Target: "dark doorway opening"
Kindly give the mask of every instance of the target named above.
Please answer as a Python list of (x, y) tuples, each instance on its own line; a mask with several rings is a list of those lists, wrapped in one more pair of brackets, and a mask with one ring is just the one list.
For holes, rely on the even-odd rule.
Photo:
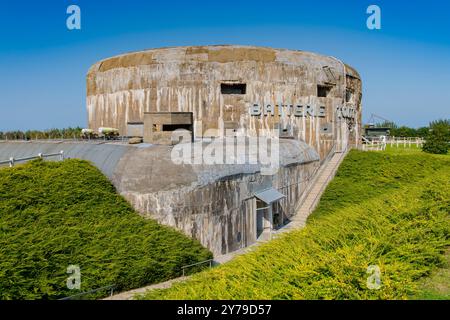
[(178, 129), (183, 129), (191, 131), (191, 125), (189, 124), (163, 124), (162, 127), (162, 131), (174, 131)]

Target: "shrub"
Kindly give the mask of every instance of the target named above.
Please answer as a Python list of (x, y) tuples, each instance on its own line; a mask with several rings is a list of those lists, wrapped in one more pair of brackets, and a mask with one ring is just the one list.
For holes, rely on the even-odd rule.
[(439, 120), (431, 123), (430, 126), (431, 130), (426, 139), (426, 141), (423, 146), (423, 151), (428, 153), (439, 154), (447, 154), (450, 146), (450, 120)]
[[(186, 282), (174, 284), (170, 289), (150, 291), (139, 299), (405, 299), (418, 291), (417, 281), (445, 262), (444, 253), (450, 242), (449, 212), (450, 208), (450, 157), (415, 153), (398, 154), (352, 151), (343, 162), (336, 177), (328, 187), (318, 206), (304, 229), (290, 232), (256, 248), (252, 251), (214, 269), (197, 274)], [(377, 265), (381, 271), (381, 286), (379, 290), (369, 289), (367, 285), (369, 265)]]
[[(109, 285), (117, 285), (117, 290), (126, 290), (166, 280), (180, 275), (182, 266), (212, 258), (211, 253), (197, 242), (168, 227), (160, 225), (153, 220), (147, 220), (139, 216), (123, 198), (116, 193), (113, 186), (101, 172), (87, 162), (79, 160), (67, 160), (62, 162), (52, 162), (34, 161), (22, 166), (0, 170), (0, 299), (54, 299), (63, 297)], [(81, 290), (68, 290), (66, 286), (67, 270), (68, 265), (78, 265), (81, 269)]]

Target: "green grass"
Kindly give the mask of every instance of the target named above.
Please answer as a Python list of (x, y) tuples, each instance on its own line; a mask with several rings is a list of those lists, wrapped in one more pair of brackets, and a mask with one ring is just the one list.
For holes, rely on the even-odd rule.
[[(49, 162), (35, 161), (22, 166), (0, 170), (0, 299), (54, 299), (76, 294), (80, 292), (115, 284), (118, 290), (125, 290), (166, 280), (180, 275), (182, 266), (211, 258), (211, 253), (196, 241), (190, 239), (171, 228), (160, 225), (153, 220), (146, 220), (139, 216), (123, 198), (116, 193), (113, 186), (101, 172), (87, 162), (79, 160), (67, 160), (63, 162)], [(66, 274), (68, 265), (78, 265), (81, 269), (81, 290), (68, 290), (65, 283), (70, 274)]]
[[(449, 282), (448, 273), (439, 273), (446, 265), (445, 250), (450, 246), (450, 157), (430, 155), (413, 149), (399, 151), (392, 149), (385, 152), (367, 152), (351, 151), (341, 166), (335, 178), (326, 190), (318, 207), (308, 220), (305, 229), (293, 231), (258, 247), (251, 252), (213, 269), (196, 274), (187, 282), (174, 284), (170, 289), (149, 291), (139, 299), (400, 299), (419, 298), (431, 293), (424, 284), (438, 273), (439, 282)], [(378, 266), (381, 272), (380, 279), (381, 287), (377, 290), (368, 288), (367, 282), (370, 275), (367, 271), (370, 265)]]
[(435, 269), (430, 276), (420, 279), (419, 283), (419, 290), (416, 294), (412, 296), (413, 299), (428, 300), (450, 300), (450, 249), (446, 253), (446, 261), (444, 265), (440, 268)]
[(408, 154), (420, 152), (422, 151), (422, 148), (419, 146), (412, 144), (411, 146), (407, 145), (405, 148), (403, 144), (399, 144), (398, 148), (396, 145), (388, 144), (387, 143), (385, 152), (388, 153), (401, 154), (410, 153)]

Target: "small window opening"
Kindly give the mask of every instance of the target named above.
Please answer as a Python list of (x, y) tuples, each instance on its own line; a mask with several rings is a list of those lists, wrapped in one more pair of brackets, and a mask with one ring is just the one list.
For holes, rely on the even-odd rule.
[(241, 83), (233, 84), (222, 83), (221, 86), (221, 93), (224, 94), (246, 94), (246, 84)]
[(353, 92), (351, 90), (347, 90), (346, 93), (346, 102), (350, 102), (351, 101), (353, 96)]
[(163, 124), (162, 127), (162, 131), (176, 131), (174, 130), (180, 129), (191, 130), (191, 125), (187, 124)]
[(318, 85), (317, 88), (317, 96), (320, 97), (327, 97), (331, 89), (332, 88), (328, 86)]

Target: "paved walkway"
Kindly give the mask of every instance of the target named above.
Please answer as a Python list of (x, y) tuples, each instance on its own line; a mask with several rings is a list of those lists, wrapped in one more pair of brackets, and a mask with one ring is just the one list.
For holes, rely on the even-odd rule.
[[(328, 184), (334, 177), (339, 166), (345, 157), (347, 153), (335, 153), (329, 161), (320, 169), (316, 178), (309, 190), (307, 196), (303, 201), (295, 216), (292, 217), (290, 223), (278, 230), (272, 233), (271, 238), (277, 237), (281, 233), (304, 227), (308, 217), (317, 205)], [(148, 290), (169, 288), (174, 283), (187, 280), (190, 277), (181, 277), (169, 281), (125, 292), (109, 297), (103, 300), (131, 300), (135, 294), (143, 293)], [(271, 240), (269, 239), (263, 239), (245, 248), (223, 255), (214, 258), (214, 264), (222, 264), (231, 260), (235, 257), (246, 253), (256, 248), (257, 246)]]
[(322, 195), (329, 183), (334, 177), (336, 173), (339, 166), (345, 157), (346, 153), (335, 153), (329, 161), (321, 170), (318, 175), (316, 180), (313, 185), (308, 194), (302, 203), (296, 215), (291, 218), (291, 222), (277, 232), (284, 232), (303, 227), (306, 225), (306, 221), (308, 217), (317, 206)]
[(170, 288), (171, 287), (173, 283), (180, 282), (187, 280), (191, 276), (184, 276), (186, 277), (181, 277), (170, 280), (165, 282), (159, 283), (136, 289), (120, 293), (103, 299), (104, 300), (132, 300), (134, 296), (135, 295), (144, 293), (149, 290)]

